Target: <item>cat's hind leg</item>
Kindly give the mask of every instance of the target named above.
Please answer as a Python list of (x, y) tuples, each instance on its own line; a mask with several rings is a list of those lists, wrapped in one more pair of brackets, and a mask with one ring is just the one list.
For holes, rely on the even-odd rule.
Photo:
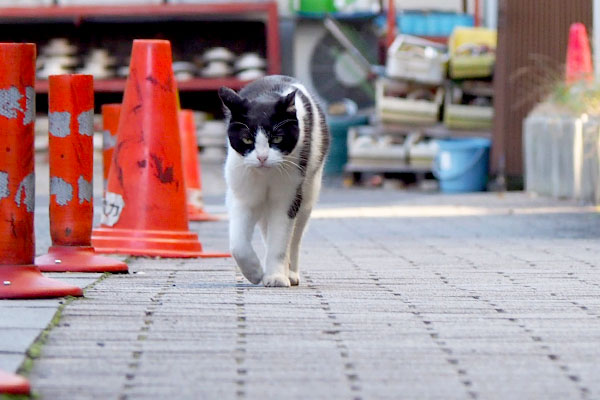
[(314, 205), (321, 190), (322, 168), (317, 171), (317, 172), (310, 183), (304, 187), (305, 193), (303, 197), (303, 204), (299, 209), (297, 214), (294, 228), (290, 244), (290, 254), (289, 277), (291, 285), (298, 285), (300, 280), (299, 275), (299, 257), (301, 242)]
[(240, 205), (235, 205), (230, 208), (230, 249), (231, 253), (242, 273), (248, 280), (254, 284), (261, 283), (263, 276), (263, 271), (258, 257), (252, 246), (252, 238), (257, 219), (256, 213), (249, 209)]
[(311, 209), (300, 209), (297, 215), (293, 233), (290, 244), (290, 254), (289, 275), (289, 279), (292, 286), (295, 286), (299, 284), (299, 256), (301, 240), (311, 214)]

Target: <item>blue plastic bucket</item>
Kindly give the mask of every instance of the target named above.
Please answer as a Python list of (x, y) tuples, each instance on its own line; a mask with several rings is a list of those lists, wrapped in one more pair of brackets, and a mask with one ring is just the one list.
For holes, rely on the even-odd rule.
[(434, 175), (439, 181), (441, 192), (453, 193), (485, 191), (487, 185), (491, 140), (484, 138), (457, 138), (455, 139), (443, 139), (438, 141), (438, 151), (435, 160), (433, 170)]

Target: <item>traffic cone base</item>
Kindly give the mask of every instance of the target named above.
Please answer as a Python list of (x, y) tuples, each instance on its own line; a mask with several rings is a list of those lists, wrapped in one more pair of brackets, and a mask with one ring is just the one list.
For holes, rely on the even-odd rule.
[(186, 188), (188, 221), (218, 221), (219, 218), (211, 215), (203, 210), (203, 201), (201, 180), (200, 165), (197, 153), (197, 149), (196, 128), (194, 118), (194, 112), (191, 110), (179, 110), (179, 117), (180, 134), (182, 146), (182, 158), (184, 177)]
[[(189, 221), (217, 221), (221, 219), (208, 213), (204, 211), (203, 204), (202, 192), (200, 188), (200, 184), (198, 183), (197, 188), (192, 188), (188, 187), (186, 190), (187, 198), (187, 213)], [(196, 180), (198, 182), (199, 182), (198, 178)]]
[(81, 288), (63, 283), (59, 281), (43, 276), (38, 268), (34, 265), (0, 265), (0, 275), (2, 280), (0, 283), (0, 299), (48, 298), (70, 296), (82, 296), (83, 292)]
[(102, 256), (97, 255), (93, 247), (89, 246), (50, 246), (48, 254), (35, 258), (35, 265), (43, 272), (97, 272), (128, 273), (128, 265), (117, 260)]
[(0, 370), (0, 394), (21, 395), (30, 395), (30, 385), (28, 381), (24, 378), (20, 376)]
[(218, 221), (221, 219), (217, 217), (210, 214), (206, 212), (201, 208), (191, 205), (188, 204), (187, 210), (188, 214), (188, 219), (191, 221)]
[(209, 253), (203, 252), (202, 246), (199, 241), (197, 234), (192, 232), (178, 231), (138, 230), (129, 229), (107, 228), (101, 227), (94, 230), (92, 236), (92, 243), (97, 253), (112, 254), (126, 254), (138, 256), (157, 256), (169, 258), (197, 258), (230, 257), (230, 254), (224, 253)]

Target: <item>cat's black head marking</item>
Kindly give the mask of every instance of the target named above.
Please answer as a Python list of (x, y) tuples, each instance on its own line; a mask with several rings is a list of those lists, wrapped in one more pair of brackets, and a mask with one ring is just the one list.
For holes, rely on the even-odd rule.
[(259, 94), (250, 100), (242, 96), (231, 89), (223, 87), (218, 92), (229, 118), (228, 135), (231, 147), (244, 157), (254, 149), (255, 137), (258, 131), (264, 132), (269, 141), (269, 147), (276, 149), (284, 155), (292, 152), (298, 142), (299, 132), (295, 101), (296, 95), (296, 89), (284, 96), (269, 90)]

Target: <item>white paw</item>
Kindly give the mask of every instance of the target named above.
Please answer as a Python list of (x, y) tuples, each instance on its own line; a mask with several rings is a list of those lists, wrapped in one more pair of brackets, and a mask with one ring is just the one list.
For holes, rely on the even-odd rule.
[(290, 285), (290, 281), (285, 275), (281, 274), (272, 274), (270, 275), (265, 275), (262, 280), (265, 287), (289, 287)]
[(262, 281), (263, 277), (263, 271), (260, 269), (241, 269), (241, 271), (245, 278), (249, 280), (252, 284), (258, 284)]
[(291, 286), (295, 286), (299, 285), (299, 272), (289, 271), (289, 278)]

